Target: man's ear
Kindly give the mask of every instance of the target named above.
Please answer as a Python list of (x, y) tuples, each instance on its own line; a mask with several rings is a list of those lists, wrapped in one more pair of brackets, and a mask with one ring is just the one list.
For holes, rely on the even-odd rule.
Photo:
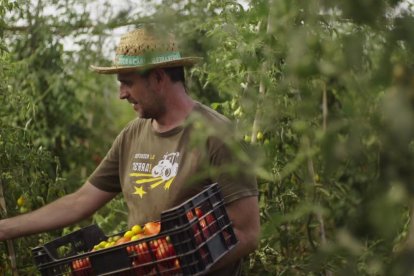
[(161, 82), (167, 77), (164, 70), (160, 69), (157, 69), (153, 70), (153, 75), (158, 84)]

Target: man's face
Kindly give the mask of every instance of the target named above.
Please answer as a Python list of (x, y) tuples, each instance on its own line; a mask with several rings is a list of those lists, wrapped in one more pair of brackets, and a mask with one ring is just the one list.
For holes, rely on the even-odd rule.
[(156, 86), (154, 82), (156, 80), (150, 72), (147, 76), (143, 76), (135, 72), (130, 73), (118, 74), (118, 80), (120, 83), (120, 89), (119, 91), (120, 99), (124, 99), (133, 105), (134, 110), (138, 113), (141, 118), (150, 119), (158, 119), (165, 113), (165, 109), (164, 100), (161, 94), (157, 91)]

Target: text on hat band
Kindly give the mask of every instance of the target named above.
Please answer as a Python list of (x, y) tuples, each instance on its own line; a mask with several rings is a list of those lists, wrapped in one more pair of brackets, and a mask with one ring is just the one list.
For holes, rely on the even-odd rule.
[(137, 56), (121, 55), (117, 55), (115, 59), (115, 64), (117, 65), (128, 66), (136, 66), (166, 62), (181, 59), (181, 56), (179, 52), (168, 52), (170, 53), (160, 54), (153, 55), (155, 54), (153, 54), (145, 56)]

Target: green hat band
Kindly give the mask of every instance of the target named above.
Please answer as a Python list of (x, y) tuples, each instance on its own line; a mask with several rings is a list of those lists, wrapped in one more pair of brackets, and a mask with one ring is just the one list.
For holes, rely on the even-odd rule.
[(144, 56), (137, 56), (121, 55), (117, 55), (115, 61), (116, 65), (129, 66), (138, 66), (166, 62), (181, 59), (181, 56), (179, 52), (167, 52), (169, 53), (161, 54), (151, 54)]

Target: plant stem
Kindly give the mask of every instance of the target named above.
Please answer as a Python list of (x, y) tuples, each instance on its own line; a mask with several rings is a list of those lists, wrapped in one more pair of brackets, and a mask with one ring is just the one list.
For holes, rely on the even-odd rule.
[[(327, 94), (326, 85), (327, 84), (323, 83), (322, 94), (322, 106), (323, 118), (322, 127), (323, 133), (326, 133), (327, 125), (328, 112), (327, 99)], [(325, 224), (324, 219), (320, 211), (316, 211), (316, 217), (319, 224), (319, 228), (321, 243), (322, 245), (326, 245), (327, 241), (326, 235)], [(315, 191), (317, 184), (315, 178), (315, 173), (313, 160), (310, 155), (308, 158), (308, 171), (311, 178)], [(311, 149), (310, 148), (310, 143), (309, 139), (305, 139), (307, 150)], [(326, 270), (325, 275), (330, 276), (332, 275), (332, 271)]]
[(414, 249), (414, 199), (413, 197), (410, 201), (411, 209), (410, 219), (410, 223), (408, 231), (408, 237), (406, 243), (406, 248), (409, 250)]
[[(257, 142), (257, 134), (259, 130), (260, 127), (261, 113), (260, 107), (263, 101), (266, 91), (266, 86), (263, 78), (265, 77), (266, 72), (268, 72), (268, 61), (266, 60), (263, 64), (262, 69), (260, 73), (261, 77), (259, 85), (259, 94), (256, 109), (255, 117), (253, 123), (251, 137), (251, 143), (253, 144)], [(269, 11), (267, 20), (266, 31), (266, 35), (269, 36), (273, 33), (274, 19), (275, 19), (273, 15), (274, 7), (274, 2), (273, 0), (269, 0)]]
[[(16, 260), (16, 256), (14, 248), (13, 243), (10, 239), (5, 242), (7, 247), (8, 252), (8, 256), (10, 261), (13, 276), (18, 276), (18, 273)], [(0, 205), (2, 213), (2, 217), (7, 217), (7, 210), (6, 203), (3, 190), (3, 184), (0, 178)]]

